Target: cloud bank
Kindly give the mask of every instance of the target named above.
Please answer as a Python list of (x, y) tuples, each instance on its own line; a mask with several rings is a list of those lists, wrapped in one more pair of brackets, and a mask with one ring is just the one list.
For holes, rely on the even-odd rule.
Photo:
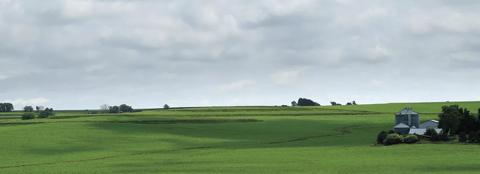
[(325, 104), (332, 100), (343, 102), (356, 100), (360, 103), (410, 101), (480, 100), (480, 92), (473, 90), (479, 88), (480, 62), (480, 2), (470, 0), (448, 1), (390, 1), (372, 0), (364, 1), (342, 0), (331, 1), (298, 0), (294, 1), (278, 0), (218, 0), (206, 1), (168, 0), (142, 0), (136, 1), (114, 0), (53, 0), (49, 1), (21, 0), (2, 0), (0, 4), (0, 69), (0, 101), (21, 101), (18, 105), (41, 98), (42, 104), (64, 109), (96, 108), (103, 103), (112, 104), (128, 103), (136, 107), (160, 107), (165, 103), (175, 106), (216, 105), (261, 105), (284, 104), (298, 97), (308, 97)]

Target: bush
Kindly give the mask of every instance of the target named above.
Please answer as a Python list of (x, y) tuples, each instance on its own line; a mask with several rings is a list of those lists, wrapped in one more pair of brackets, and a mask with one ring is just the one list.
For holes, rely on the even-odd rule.
[(435, 136), (439, 135), (438, 134), (435, 129), (431, 128), (428, 128), (425, 133), (424, 135), (427, 136), (431, 137)]
[(408, 144), (412, 144), (418, 142), (419, 139), (418, 138), (416, 135), (407, 135), (403, 138), (403, 142)]
[(384, 141), (388, 134), (386, 131), (381, 131), (377, 136), (377, 144), (383, 144)]
[(28, 112), (30, 113), (25, 113), (22, 115), (22, 119), (25, 120), (34, 119), (35, 118), (35, 114), (33, 113), (32, 113)]
[(51, 116), (54, 116), (54, 112), (52, 108), (46, 108), (45, 110), (41, 111), (40, 112), (38, 117), (41, 118), (47, 118)]
[(398, 144), (402, 143), (402, 137), (398, 134), (394, 133), (392, 134), (388, 134), (386, 138), (384, 139), (383, 144), (386, 145), (391, 145)]
[(458, 138), (459, 142), (466, 143), (467, 141), (467, 134), (465, 132), (461, 132), (458, 134)]

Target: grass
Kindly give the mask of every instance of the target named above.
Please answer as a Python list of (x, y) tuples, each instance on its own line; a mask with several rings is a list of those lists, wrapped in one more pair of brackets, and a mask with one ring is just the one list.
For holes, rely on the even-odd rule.
[[(0, 115), (0, 173), (187, 173), (477, 173), (480, 169), (478, 145), (448, 144), (423, 144), (388, 146), (373, 146), (378, 131), (390, 129), (393, 125), (393, 113), (408, 105), (421, 113), (421, 120), (434, 119), (442, 106), (456, 102), (445, 103), (405, 103), (347, 106), (300, 107), (233, 107), (183, 108), (167, 110), (146, 110), (142, 112), (121, 114), (89, 114), (85, 111), (59, 111), (56, 117), (49, 119), (21, 120), (14, 117), (23, 114), (19, 112)], [(459, 102), (460, 105), (475, 111), (480, 107), (480, 102)]]

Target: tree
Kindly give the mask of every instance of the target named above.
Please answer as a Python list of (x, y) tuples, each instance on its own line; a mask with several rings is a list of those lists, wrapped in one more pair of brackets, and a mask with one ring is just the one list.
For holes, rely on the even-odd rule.
[(377, 144), (383, 144), (384, 141), (388, 134), (386, 131), (381, 131), (377, 136)]
[(13, 112), (14, 108), (13, 104), (9, 103), (0, 103), (0, 112)]
[(38, 117), (41, 118), (47, 118), (51, 116), (54, 116), (55, 115), (54, 112), (53, 108), (46, 108), (45, 110), (41, 111), (40, 112)]
[(477, 121), (474, 116), (470, 112), (467, 108), (460, 108), (460, 111), (461, 115), (459, 119), (459, 124), (458, 131), (459, 133), (463, 133), (464, 135), (469, 134), (470, 134), (477, 131)]
[(170, 106), (167, 104), (166, 103), (163, 107), (163, 109), (170, 109)]
[(296, 101), (292, 101), (291, 104), (292, 108), (293, 107), (297, 106), (297, 102)]
[(356, 101), (352, 101), (353, 106), (354, 105), (357, 105)]
[(316, 102), (315, 102), (312, 100), (305, 98), (299, 98), (297, 104), (299, 106), (320, 106), (320, 104), (319, 104)]
[(45, 108), (44, 106), (36, 106), (35, 108), (37, 112), (43, 111)]
[(100, 105), (100, 110), (103, 111), (108, 111), (109, 110), (109, 106), (107, 104), (104, 104)]
[(110, 106), (109, 109), (109, 113), (120, 113), (120, 108), (117, 106)]
[(119, 106), (120, 112), (133, 112), (134, 110), (131, 106), (124, 104), (123, 104)]
[(33, 112), (34, 110), (32, 106), (25, 106), (24, 108), (24, 112)]
[(457, 133), (459, 126), (460, 122), (460, 118), (462, 114), (458, 105), (452, 105), (450, 106), (443, 106), (442, 109), (442, 113), (439, 114), (439, 128), (442, 128), (442, 131), (443, 135), (452, 135), (456, 133)]
[(332, 106), (339, 106), (343, 104), (341, 104), (333, 101), (331, 102), (330, 102)]

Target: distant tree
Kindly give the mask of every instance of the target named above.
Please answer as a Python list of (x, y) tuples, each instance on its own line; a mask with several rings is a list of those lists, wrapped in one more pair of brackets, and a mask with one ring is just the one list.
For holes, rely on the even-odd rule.
[(14, 111), (14, 107), (12, 103), (4, 103), (5, 106), (6, 104), (5, 108), (6, 108), (5, 112), (13, 112)]
[(41, 118), (47, 118), (51, 116), (54, 116), (55, 114), (53, 108), (46, 108), (45, 110), (41, 111), (40, 112), (38, 117)]
[(13, 104), (9, 103), (0, 103), (0, 112), (11, 112), (15, 109), (14, 108)]
[(119, 106), (109, 106), (109, 112), (112, 113), (120, 113), (120, 109)]
[(292, 101), (291, 104), (292, 108), (293, 107), (297, 106), (297, 102), (296, 101)]
[(24, 112), (33, 112), (34, 110), (32, 106), (25, 106), (24, 108)]
[(461, 116), (460, 114), (459, 122), (459, 126), (457, 129), (460, 137), (460, 134), (465, 135), (465, 140), (467, 135), (468, 134), (472, 134), (477, 131), (477, 121), (475, 117), (470, 112), (467, 108), (461, 108), (459, 109)]
[(100, 111), (105, 112), (109, 111), (109, 106), (107, 104), (103, 104), (101, 105), (100, 106)]
[(42, 111), (46, 108), (43, 106), (36, 106), (35, 108), (37, 112)]
[(341, 104), (333, 101), (331, 102), (330, 102), (332, 106), (340, 106)]
[(345, 105), (353, 105), (353, 104), (349, 102)]
[(319, 103), (313, 101), (313, 100), (305, 98), (299, 98), (297, 104), (299, 106), (320, 106), (320, 104), (317, 104)]
[(134, 110), (131, 106), (124, 104), (123, 104), (119, 106), (120, 112), (134, 112)]
[(356, 101), (352, 101), (353, 106), (354, 105), (357, 105)]
[(449, 106), (443, 106), (442, 109), (442, 113), (439, 114), (439, 128), (442, 128), (442, 131), (443, 135), (452, 135), (456, 133), (457, 133), (460, 123), (460, 118), (461, 118), (463, 114), (462, 114), (458, 105), (453, 105)]
[(163, 107), (163, 109), (170, 109), (170, 106), (167, 104), (166, 103)]

